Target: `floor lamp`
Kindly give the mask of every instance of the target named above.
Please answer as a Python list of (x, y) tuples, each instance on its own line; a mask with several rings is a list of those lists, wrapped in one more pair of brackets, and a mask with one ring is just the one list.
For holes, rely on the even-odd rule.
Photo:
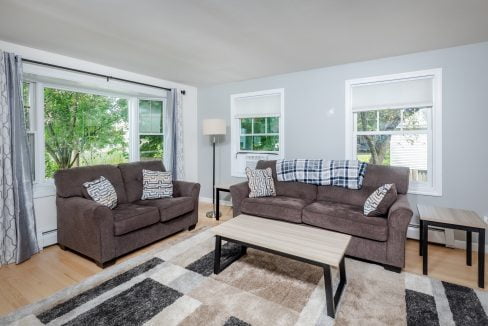
[(206, 217), (212, 218), (216, 217), (215, 188), (215, 148), (216, 144), (217, 136), (226, 134), (226, 124), (225, 120), (221, 119), (204, 119), (203, 122), (203, 134), (211, 137), (213, 148), (213, 160), (212, 183), (212, 204), (213, 202), (212, 210), (206, 213)]

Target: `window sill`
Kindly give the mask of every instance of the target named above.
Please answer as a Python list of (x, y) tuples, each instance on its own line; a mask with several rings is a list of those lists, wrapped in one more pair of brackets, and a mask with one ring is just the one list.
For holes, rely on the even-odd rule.
[(440, 197), (442, 196), (442, 192), (441, 191), (433, 190), (434, 189), (429, 190), (425, 189), (426, 190), (418, 189), (409, 189), (408, 194), (410, 194), (426, 196)]

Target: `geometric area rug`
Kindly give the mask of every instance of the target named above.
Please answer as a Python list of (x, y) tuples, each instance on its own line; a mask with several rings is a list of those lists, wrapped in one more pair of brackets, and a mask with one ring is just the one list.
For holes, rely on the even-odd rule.
[[(405, 272), (395, 273), (385, 270), (380, 266), (346, 258), (347, 282), (334, 320), (326, 315), (325, 309), (326, 305), (322, 269), (305, 263), (251, 249), (244, 256), (217, 275), (213, 275), (213, 254), (214, 242), (213, 233), (207, 229), (168, 247), (145, 254), (106, 269), (74, 286), (63, 290), (46, 299), (25, 307), (0, 319), (0, 325), (227, 325), (442, 325), (488, 325), (488, 296), (487, 292), (460, 286)], [(224, 243), (222, 249), (222, 260), (229, 259), (239, 253), (239, 248), (229, 243)]]

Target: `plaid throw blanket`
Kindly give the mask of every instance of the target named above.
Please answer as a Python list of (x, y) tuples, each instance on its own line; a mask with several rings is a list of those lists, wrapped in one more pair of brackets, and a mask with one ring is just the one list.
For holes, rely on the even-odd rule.
[(278, 181), (290, 181), (307, 183), (317, 185), (326, 185), (337, 186), (352, 189), (361, 189), (363, 180), (367, 167), (367, 163), (360, 162), (356, 160), (315, 160), (297, 159), (295, 160), (279, 160), (276, 165), (277, 177)]

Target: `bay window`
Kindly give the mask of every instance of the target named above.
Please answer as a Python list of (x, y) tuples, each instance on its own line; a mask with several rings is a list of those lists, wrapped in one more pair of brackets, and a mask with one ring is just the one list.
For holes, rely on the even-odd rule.
[(75, 167), (99, 164), (117, 164), (134, 160), (155, 159), (163, 157), (163, 112), (166, 99), (164, 97), (147, 99), (130, 93), (107, 92), (97, 89), (79, 88), (61, 84), (55, 84), (32, 80), (24, 83), (23, 96), (26, 127), (33, 170), (33, 177), (37, 183), (51, 179), (57, 170)]
[(441, 195), (441, 98), (441, 70), (431, 70), (411, 73), (346, 81), (346, 125), (347, 153), (350, 158), (373, 164), (393, 166), (402, 166), (410, 168), (410, 193), (433, 195)]

